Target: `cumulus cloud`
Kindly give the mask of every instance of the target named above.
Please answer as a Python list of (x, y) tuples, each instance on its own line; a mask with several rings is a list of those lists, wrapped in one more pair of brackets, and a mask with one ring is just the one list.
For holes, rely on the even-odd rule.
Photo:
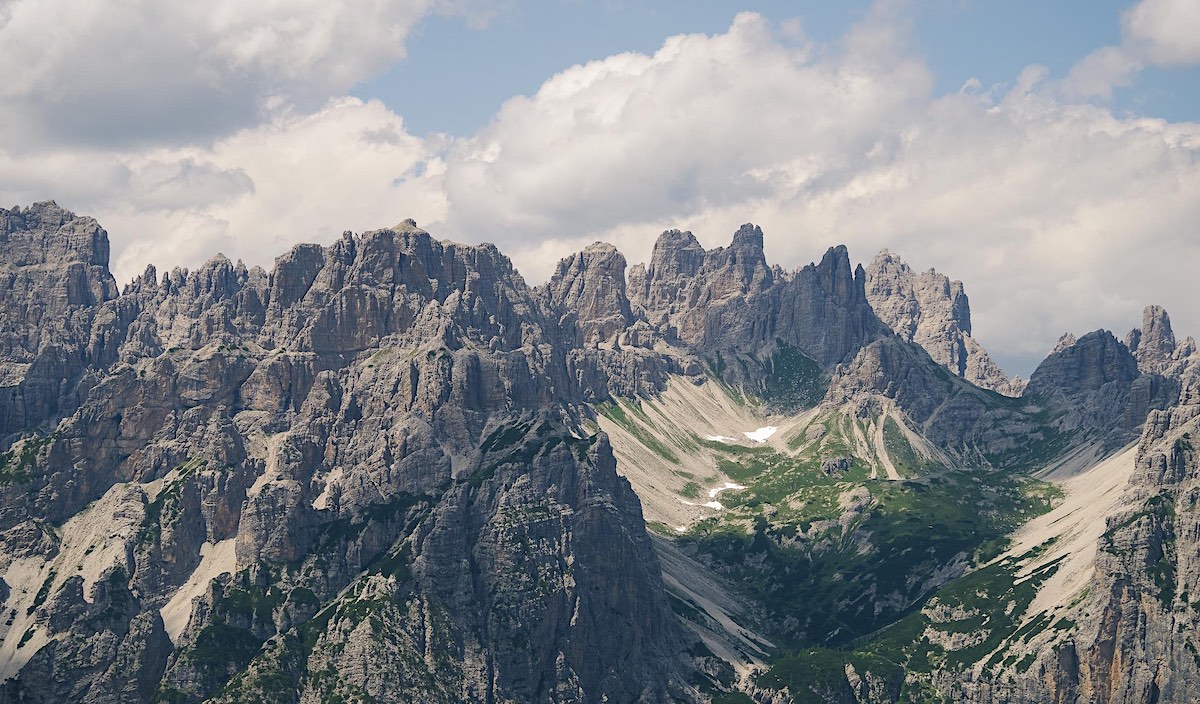
[[(976, 334), (1010, 369), (1027, 373), (1063, 331), (1108, 327), (1119, 332), (1138, 321), (1144, 303), (1166, 304), (1182, 333), (1200, 332), (1200, 308), (1188, 292), (1200, 254), (1200, 124), (1114, 116), (1109, 109), (1073, 97), (1041, 67), (1028, 67), (1005, 94), (969, 82), (957, 93), (936, 97), (929, 70), (906, 46), (895, 6), (883, 3), (838, 44), (809, 43), (798, 22), (779, 28), (755, 14), (740, 14), (725, 33), (670, 37), (654, 54), (623, 54), (572, 67), (548, 79), (534, 95), (511, 98), (480, 133), (466, 139), (412, 137), (399, 116), (378, 102), (335, 97), (348, 78), (398, 55), (394, 46), (324, 61), (341, 35), (300, 22), (286, 35), (242, 32), (211, 66), (248, 76), (230, 89), (254, 114), (239, 128), (205, 126), (205, 139), (100, 144), (78, 135), (35, 150), (0, 140), (0, 198), (22, 204), (53, 195), (68, 207), (94, 215), (113, 233), (116, 274), (124, 281), (147, 264), (195, 266), (217, 251), (263, 265), (297, 241), (332, 241), (343, 229), (366, 230), (412, 217), (438, 236), (499, 243), (531, 281), (544, 280), (556, 260), (596, 239), (612, 241), (634, 262), (646, 259), (656, 233), (670, 227), (691, 228), (708, 247), (725, 244), (736, 226), (751, 220), (764, 226), (768, 258), (791, 268), (819, 258), (827, 246), (845, 242), (860, 261), (887, 245), (918, 267), (933, 266), (965, 282), (971, 295)], [(1145, 0), (1124, 16), (1128, 46), (1142, 46), (1135, 62), (1121, 66), (1130, 54), (1094, 57), (1096, 86), (1112, 85), (1113, 75), (1135, 76), (1140, 61), (1188, 61), (1188, 38), (1161, 29), (1165, 0)], [(22, 77), (1, 110), (50, 109), (22, 89)], [(225, 27), (255, 26), (245, 13), (271, 11), (271, 3), (253, 11), (229, 7)], [(21, 3), (0, 4), (0, 26), (7, 27)], [(206, 58), (180, 79), (200, 85)], [(264, 106), (263, 101), (294, 82), (290, 98)], [(298, 96), (336, 93), (308, 106)], [(0, 42), (0, 63), (15, 51)], [(310, 86), (291, 61), (315, 76)], [(61, 76), (64, 64), (55, 64), (44, 75)], [(67, 51), (41, 50), (55, 61)]]
[[(106, 145), (214, 138), (254, 123), (263, 112), (284, 103), (306, 110), (317, 108), (328, 98), (343, 95), (355, 84), (404, 58), (405, 42), (417, 22), (431, 12), (468, 12), (468, 8), (440, 0), (205, 0), (0, 0), (0, 119), (5, 145), (32, 148), (65, 144)], [(469, 11), (486, 17), (490, 6), (476, 2)]]
[(1200, 34), (1195, 29), (1200, 26), (1200, 4), (1192, 0), (1141, 0), (1136, 5), (1123, 12), (1121, 18), (1121, 44), (1114, 46), (1102, 47), (1080, 60), (1062, 82), (1061, 90), (1068, 99), (1093, 98), (1111, 99), (1113, 90), (1130, 84), (1137, 73), (1148, 66), (1175, 67), (1200, 63)]
[(1149, 60), (1158, 65), (1169, 66), (1200, 63), (1200, 33), (1196, 32), (1200, 24), (1200, 5), (1192, 0), (1143, 0), (1124, 14), (1122, 24), (1125, 35), (1136, 44)]
[(1046, 88), (1046, 70), (1033, 66), (1020, 74), (1007, 94), (960, 93), (933, 98), (925, 67), (906, 53), (890, 24), (870, 19), (834, 50), (790, 43), (760, 17), (746, 14), (721, 35), (672, 37), (653, 55), (625, 54), (569, 69), (549, 79), (535, 95), (506, 102), (489, 128), (449, 149), (443, 186), (449, 205), (443, 228), (458, 237), (498, 240), (533, 281), (546, 277), (556, 259), (597, 238), (612, 241), (634, 261), (647, 257), (654, 234), (669, 226), (693, 229), (708, 246), (723, 244), (737, 225), (750, 219), (764, 226), (769, 258), (790, 267), (812, 261), (830, 244), (845, 243), (864, 261), (885, 245), (907, 257), (916, 267), (933, 266), (966, 281), (976, 315), (976, 333), (1010, 366), (1026, 374), (1063, 331), (1107, 326), (1123, 333), (1149, 301), (1173, 307), (1181, 330), (1200, 331), (1200, 310), (1182, 294), (1200, 250), (1194, 224), (1200, 220), (1200, 126), (1118, 117), (1103, 107), (1066, 101)]
[(445, 217), (445, 199), (439, 187), (443, 167), (440, 144), (407, 135), (401, 118), (377, 101), (340, 98), (311, 113), (285, 113), (204, 146), (104, 151), (62, 149), (34, 157), (0, 153), (0, 189), (7, 205), (22, 205), (53, 196), (64, 206), (95, 217), (112, 233), (113, 269), (119, 281), (127, 281), (147, 265), (195, 267), (218, 252), (268, 267), (275, 256), (302, 241), (330, 242), (346, 229), (361, 231), (390, 225), (410, 216), (422, 222)]
[(435, 144), (405, 134), (401, 118), (378, 102), (344, 97), (311, 114), (279, 116), (267, 124), (244, 130), (207, 147), (171, 150), (127, 159), (131, 183), (140, 186), (128, 198), (112, 202), (99, 201), (86, 211), (96, 216), (109, 230), (122, 236), (114, 242), (116, 272), (125, 280), (148, 263), (196, 265), (220, 250), (229, 257), (265, 265), (296, 242), (310, 241), (330, 242), (346, 229), (358, 231), (387, 226), (411, 216), (422, 222), (444, 217), (445, 201), (440, 192), (441, 163)]
[(810, 46), (779, 41), (767, 20), (748, 12), (736, 17), (728, 32), (714, 36), (695, 35), (670, 37), (654, 55), (624, 54), (570, 68), (546, 81), (533, 97), (517, 97), (504, 104), (490, 126), (474, 137), (456, 144), (449, 155), (445, 189), (451, 204), (451, 228), (458, 233), (486, 232), (506, 246), (544, 237), (588, 233), (621, 222), (654, 221), (772, 196), (783, 184), (802, 183), (845, 167), (875, 147), (879, 134), (895, 134), (928, 97), (932, 80), (921, 62), (892, 51), (887, 30), (868, 23), (847, 38), (847, 48), (828, 61), (814, 61)]

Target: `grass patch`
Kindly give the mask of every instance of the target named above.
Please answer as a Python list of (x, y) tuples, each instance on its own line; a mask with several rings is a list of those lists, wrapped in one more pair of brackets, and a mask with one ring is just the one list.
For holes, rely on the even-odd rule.
[(1056, 488), (1010, 471), (949, 469), (919, 460), (897, 425), (884, 423), (899, 456), (911, 451), (907, 467), (921, 470), (917, 477), (899, 482), (871, 478), (871, 468), (852, 453), (855, 423), (861, 431), (864, 423), (837, 413), (816, 420), (826, 431), (793, 457), (764, 447), (739, 447), (712, 443), (719, 471), (748, 488), (721, 495), (726, 510), (696, 523), (679, 540), (693, 549), (761, 608), (763, 631), (787, 651), (798, 652), (814, 648), (841, 649), (906, 617), (946, 581), (1003, 553), (1012, 529), (1048, 510), (1061, 494)]
[(823, 374), (819, 364), (800, 350), (777, 339), (775, 352), (763, 362), (764, 374), (760, 393), (764, 402), (773, 409), (790, 414), (816, 405), (825, 397), (828, 385), (828, 377)]
[(618, 402), (598, 404), (596, 410), (611, 421), (637, 439), (639, 443), (665, 460), (673, 464), (680, 464), (680, 459), (668, 446), (656, 437), (643, 426), (652, 424), (651, 420), (641, 409), (639, 404)]
[(889, 458), (899, 473), (904, 476), (912, 477), (940, 467), (939, 463), (923, 457), (913, 448), (907, 437), (895, 420), (888, 416), (883, 419), (883, 436), (885, 449)]
[(31, 477), (30, 471), (37, 465), (37, 455), (47, 446), (59, 437), (59, 432), (46, 436), (35, 435), (24, 439), (20, 444), (20, 448), (13, 447), (0, 455), (0, 486), (27, 482)]

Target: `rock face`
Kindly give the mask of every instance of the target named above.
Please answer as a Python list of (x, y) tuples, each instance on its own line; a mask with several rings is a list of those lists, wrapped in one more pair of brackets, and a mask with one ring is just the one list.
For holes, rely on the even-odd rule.
[(97, 322), (98, 305), (117, 297), (117, 285), (108, 270), (109, 251), (107, 235), (94, 219), (76, 216), (49, 202), (11, 211), (0, 209), (0, 247), (5, 255), (0, 260), (0, 276), (5, 280), (0, 292), (0, 378), (0, 441), (25, 427), (36, 425), (76, 405), (75, 387), (87, 366), (109, 362), (114, 347), (105, 334), (107, 320)]
[(581, 252), (561, 261), (544, 292), (549, 307), (560, 307), (574, 314), (582, 343), (592, 343), (611, 340), (616, 334), (632, 324), (633, 317), (626, 293), (625, 271), (626, 259), (611, 244), (596, 242)]
[(995, 466), (1017, 468), (1033, 468), (1062, 452), (1069, 444), (1069, 440), (1038, 417), (1040, 409), (1019, 399), (1006, 398), (984, 391), (937, 364), (922, 347), (909, 343), (897, 336), (878, 340), (865, 347), (847, 364), (839, 365), (833, 375), (825, 401), (826, 406), (843, 408), (860, 417), (880, 416), (885, 403), (893, 403), (936, 445), (948, 456), (964, 466)]
[(877, 255), (866, 269), (866, 296), (879, 318), (903, 339), (917, 343), (937, 362), (955, 374), (981, 387), (1010, 396), (1019, 396), (1024, 383), (1018, 379), (1010, 380), (988, 355), (985, 349), (972, 337), (969, 301), (962, 284), (932, 270), (916, 273), (897, 256), (885, 249)]
[[(575, 272), (589, 283), (560, 281), (553, 304), (538, 298), (494, 247), (440, 244), (412, 223), (344, 238), (329, 247), (303, 245), (280, 257), (270, 273), (216, 256), (197, 271), (145, 272), (118, 297), (107, 268), (107, 238), (93, 221), (42, 204), (4, 215), (5, 265), (21, 286), (6, 289), (0, 302), (7, 374), (54, 351), (64, 366), (40, 377), (56, 381), (54, 401), (30, 413), (28, 372), (11, 386), (0, 472), (0, 572), (12, 617), (0, 628), (5, 700), (106, 702), (227, 700), (312, 701), (374, 697), (388, 701), (687, 702), (699, 697), (686, 681), (685, 638), (663, 595), (660, 570), (646, 536), (637, 498), (619, 476), (605, 438), (585, 432), (586, 400), (651, 388), (673, 362), (666, 361), (617, 381), (645, 352), (586, 352), (576, 343), (604, 329), (603, 308), (622, 299), (620, 254), (592, 251)], [(585, 313), (582, 320), (560, 315), (567, 305)]]
[[(1111, 449), (1144, 434), (1128, 513), (1112, 517), (1091, 595), (1096, 615), (1071, 646), (1038, 657), (1033, 678), (989, 688), (954, 682), (964, 701), (1182, 701), (1197, 698), (1195, 593), (1199, 593), (1195, 512), (1200, 356), (1193, 341), (1175, 342), (1165, 312), (1152, 308), (1126, 346), (1104, 331), (1061, 341), (1017, 399), (987, 390), (1015, 391), (970, 337), (969, 309), (961, 285), (931, 272), (918, 275), (889, 254), (854, 269), (844, 246), (793, 272), (767, 265), (761, 229), (745, 224), (726, 247), (705, 250), (689, 232), (664, 232), (649, 264), (630, 268), (617, 250), (600, 242), (562, 261), (548, 284), (531, 289), (497, 248), (438, 242), (411, 222), (285, 252), (269, 271), (216, 256), (197, 270), (145, 271), (119, 294), (107, 267), (109, 241), (99, 225), (48, 203), (0, 215), (0, 598), (0, 700), (19, 702), (634, 702), (645, 704), (706, 701), (703, 689), (730, 690), (734, 663), (719, 661), (675, 616), (693, 605), (669, 599), (636, 494), (620, 474), (596, 409), (669, 464), (675, 447), (754, 458), (824, 440), (813, 462), (786, 476), (792, 487), (806, 470), (826, 484), (861, 481), (861, 448), (893, 448), (928, 490), (946, 467), (1038, 468), (1073, 446), (1094, 440)], [(813, 407), (839, 425), (788, 426), (759, 449), (662, 429), (651, 414), (621, 426), (642, 405), (610, 402), (665, 394), (669, 382), (703, 385), (717, 378), (697, 415), (740, 419)], [(848, 666), (830, 701), (891, 701), (901, 694), (890, 663)], [(825, 527), (858, 525), (870, 492), (838, 488), (811, 501)], [(901, 611), (968, 568), (969, 550), (904, 579)], [(726, 482), (721, 500), (690, 507), (726, 511), (746, 487)], [(768, 509), (802, 517), (808, 498)], [(845, 533), (847, 554), (861, 554), (862, 531)], [(796, 526), (779, 525), (779, 547), (797, 538)], [(903, 530), (920, 533), (934, 526), (914, 517)], [(752, 690), (765, 703), (779, 694)]]
[(1066, 334), (1053, 351), (1036, 369), (1023, 393), (1025, 397), (1043, 399), (1062, 410), (1058, 422), (1065, 429), (1084, 431), (1103, 438), (1107, 448), (1119, 447), (1137, 438), (1149, 410), (1167, 408), (1176, 400), (1179, 389), (1176, 381), (1155, 373), (1142, 373), (1137, 360), (1127, 347), (1106, 330), (1098, 330), (1078, 339)]
[(1127, 508), (1108, 519), (1108, 529), (1102, 538), (1091, 589), (1093, 600), (1088, 609), (1095, 616), (1083, 625), (1073, 648), (1059, 653), (1062, 673), (1053, 686), (1082, 699), (1117, 702), (1179, 702), (1200, 700), (1200, 663), (1195, 655), (1200, 642), (1200, 618), (1190, 598), (1200, 587), (1200, 518), (1192, 501), (1200, 487), (1200, 455), (1195, 440), (1200, 434), (1200, 380), (1192, 376), (1178, 407), (1151, 413), (1139, 444), (1137, 465), (1123, 500)]
[(864, 273), (852, 271), (845, 247), (830, 248), (819, 264), (811, 264), (791, 273), (773, 270), (765, 262), (762, 230), (747, 223), (736, 232), (730, 246), (705, 251), (690, 232), (669, 231), (662, 234), (655, 245), (649, 267), (631, 272), (630, 295), (634, 310), (667, 339), (705, 356), (752, 354), (781, 343), (790, 346), (826, 368), (849, 359), (864, 344), (888, 332), (871, 311), (863, 290)]
[(1170, 374), (1179, 372), (1179, 363), (1195, 352), (1196, 348), (1195, 340), (1189, 337), (1181, 343), (1177, 344), (1167, 311), (1159, 306), (1148, 306), (1144, 309), (1142, 327), (1131, 330), (1126, 337), (1126, 345), (1137, 360), (1139, 369), (1146, 374)]
[(1090, 581), (1077, 600), (1079, 610), (1055, 645), (1029, 654), (1027, 666), (996, 678), (985, 676), (948, 684), (958, 701), (986, 704), (1005, 702), (1122, 702), (1190, 702), (1200, 700), (1200, 661), (1195, 654), (1200, 644), (1200, 620), (1192, 598), (1200, 583), (1200, 520), (1193, 501), (1200, 488), (1200, 458), (1195, 439), (1200, 431), (1200, 378), (1192, 370), (1182, 377), (1183, 389), (1179, 403), (1168, 410), (1151, 410), (1138, 446), (1136, 464), (1117, 511), (1107, 518)]

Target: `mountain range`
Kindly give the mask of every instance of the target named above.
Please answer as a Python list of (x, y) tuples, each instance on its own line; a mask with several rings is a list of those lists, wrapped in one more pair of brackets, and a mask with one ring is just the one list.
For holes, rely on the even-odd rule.
[(648, 263), (630, 266), (616, 248), (600, 242), (562, 260), (547, 283), (530, 287), (496, 246), (440, 242), (412, 221), (282, 253), (270, 272), (216, 255), (197, 270), (147, 271), (120, 288), (109, 269), (109, 237), (99, 223), (47, 202), (0, 213), (0, 702), (391, 702), (584, 703), (1200, 702), (1200, 473), (1193, 434), (1200, 434), (1200, 355), (1194, 338), (1176, 339), (1167, 312), (1153, 305), (1123, 340), (1105, 330), (1063, 337), (1027, 380), (1008, 377), (974, 338), (964, 285), (932, 270), (918, 273), (891, 251), (855, 267), (843, 246), (792, 272), (766, 262), (761, 229), (744, 224), (728, 246), (705, 250), (690, 232), (664, 231)]

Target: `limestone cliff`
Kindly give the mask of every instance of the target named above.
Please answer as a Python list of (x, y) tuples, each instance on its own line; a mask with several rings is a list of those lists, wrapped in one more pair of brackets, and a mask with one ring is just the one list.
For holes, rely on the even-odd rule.
[(107, 268), (107, 237), (94, 223), (46, 204), (4, 214), (5, 266), (22, 286), (6, 289), (2, 303), (5, 369), (34, 366), (52, 350), (67, 366), (52, 370), (56, 395), (32, 413), (30, 375), (14, 372), (0, 474), (0, 573), (11, 618), (0, 628), (0, 653), (9, 701), (54, 702), (350, 699), (369, 696), (395, 701), (694, 701), (683, 633), (668, 606), (636, 497), (618, 476), (605, 438), (585, 431), (586, 399), (608, 396), (612, 369), (574, 351), (576, 319), (561, 320), (494, 247), (439, 243), (412, 223), (346, 237), (327, 247), (304, 244), (279, 257), (271, 273), (217, 256), (195, 271), (145, 272), (118, 297)]
[(885, 249), (878, 254), (866, 268), (866, 295), (876, 314), (902, 338), (919, 344), (937, 362), (958, 376), (964, 378), (978, 386), (1010, 396), (1019, 396), (1024, 384), (1020, 379), (1010, 380), (972, 335), (969, 301), (961, 281), (954, 281), (932, 269), (917, 274), (896, 255)]

